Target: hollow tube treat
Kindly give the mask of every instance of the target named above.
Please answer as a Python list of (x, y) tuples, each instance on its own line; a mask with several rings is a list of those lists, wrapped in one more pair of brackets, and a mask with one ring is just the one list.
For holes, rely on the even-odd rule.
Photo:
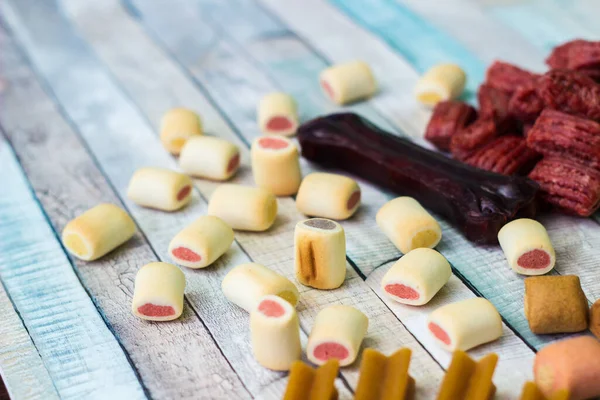
[(600, 340), (600, 299), (597, 299), (590, 309), (590, 320), (589, 327), (591, 332)]
[(268, 295), (276, 295), (289, 302), (293, 306), (297, 305), (299, 297), (299, 292), (295, 285), (288, 279), (274, 271), (262, 265), (254, 263), (248, 263), (237, 266), (230, 270), (224, 278), (221, 285), (223, 293), (228, 300), (240, 307), (249, 312), (254, 309), (262, 297)]
[(516, 272), (523, 275), (541, 275), (545, 274), (553, 269), (555, 264), (555, 252), (547, 232), (542, 224), (534, 220), (525, 218), (512, 221), (505, 225), (498, 233), (498, 240), (510, 266)]
[(168, 250), (170, 256), (177, 264), (192, 268), (203, 268), (209, 266), (229, 249), (234, 239), (234, 232), (226, 223), (217, 217), (211, 216), (201, 216), (182, 230), (171, 240)]
[(167, 321), (176, 319), (182, 314), (183, 310), (184, 291), (186, 283), (185, 276), (179, 268), (171, 264), (160, 262), (152, 262), (142, 267), (137, 273), (135, 280), (134, 296), (132, 302), (132, 310), (133, 314), (142, 319), (154, 321)]
[(285, 393), (282, 400), (338, 400), (338, 393), (335, 387), (335, 380), (337, 376), (339, 368), (339, 361), (332, 359), (316, 369), (312, 368), (301, 361), (297, 361), (292, 364)]
[(296, 278), (301, 284), (319, 289), (335, 289), (343, 284), (346, 274), (346, 247), (345, 234), (341, 225), (331, 220), (319, 218), (313, 218), (296, 223), (294, 239), (295, 243), (295, 268)]
[(334, 358), (339, 360), (340, 366), (346, 366), (352, 364), (356, 358), (358, 354), (360, 346), (367, 332), (368, 326), (368, 320), (367, 316), (355, 308), (343, 305), (333, 305), (321, 310), (316, 317), (308, 339), (307, 350), (307, 356), (310, 361), (318, 365), (322, 365), (327, 361)]
[(261, 100), (258, 106), (258, 122), (260, 130), (265, 134), (274, 134), (286, 136), (290, 136), (295, 134), (298, 124), (298, 116), (296, 103), (292, 97), (285, 93), (278, 92), (265, 95)]
[(325, 94), (335, 103), (341, 105), (369, 98), (377, 91), (377, 85), (373, 74), (368, 64), (362, 61), (353, 61), (348, 63), (338, 64), (330, 67), (322, 71), (320, 75), (320, 84)]
[(282, 137), (271, 137), (259, 137), (252, 143), (251, 150), (252, 169), (254, 180), (257, 186), (269, 190), (277, 196), (290, 196), (296, 194), (299, 188), (302, 179), (299, 161), (299, 154), (297, 146), (291, 141)]
[(550, 397), (546, 397), (534, 382), (529, 381), (524, 384), (519, 400), (570, 400), (570, 395), (568, 390), (560, 390), (555, 393)]
[(161, 127), (160, 138), (164, 148), (172, 154), (178, 155), (182, 148), (189, 138), (201, 135), (203, 134), (203, 127), (199, 116), (191, 110), (180, 108), (176, 108), (170, 110), (164, 114), (161, 123)]
[(554, 396), (558, 392), (564, 390), (568, 391), (570, 395), (569, 400), (581, 400), (595, 398), (600, 396), (600, 342), (591, 336), (581, 336), (552, 343), (544, 347), (536, 354), (534, 362), (534, 380), (543, 393), (548, 397)]
[(270, 228), (276, 219), (278, 207), (276, 198), (273, 193), (265, 189), (233, 184), (221, 184), (213, 193), (210, 199), (208, 207), (208, 215), (219, 217), (235, 230), (256, 231), (264, 231)]
[(465, 351), (485, 343), (491, 342), (501, 337), (502, 333), (502, 323), (501, 316), (491, 302), (483, 298), (476, 297), (445, 305), (432, 312), (429, 316), (427, 324), (428, 329), (440, 346), (448, 351), (461, 350)]
[(88, 261), (92, 261), (97, 259), (108, 253), (129, 240), (134, 234), (136, 230), (135, 224), (127, 212), (117, 206), (112, 204), (104, 203), (91, 208), (67, 223), (62, 232), (62, 242), (69, 253), (82, 260)]
[(344, 113), (324, 116), (302, 124), (297, 131), (302, 150), (302, 157), (329, 168), (339, 168), (368, 180), (386, 189), (404, 196), (411, 196), (428, 209), (444, 217), (464, 234), (471, 241), (480, 244), (497, 244), (497, 234), (501, 227), (512, 219), (535, 216), (538, 185), (529, 179), (515, 176), (504, 176), (473, 168), (435, 152), (427, 150), (412, 142), (382, 130), (356, 114)]
[(442, 237), (442, 232), (439, 223), (420, 205), (418, 201), (410, 197), (399, 197), (389, 201), (381, 207), (376, 216), (376, 221), (378, 225), (384, 233), (394, 244), (399, 250), (405, 254), (414, 249), (422, 247), (433, 248), (438, 244)]
[(466, 75), (460, 66), (453, 64), (439, 64), (429, 69), (418, 81), (415, 88), (415, 95), (418, 101), (427, 106), (434, 106), (441, 101), (452, 100), (458, 98), (463, 92), (466, 82)]
[(492, 400), (495, 394), (496, 388), (492, 381), (493, 376), (498, 359), (498, 356), (494, 353), (490, 353), (478, 361), (473, 360), (463, 351), (458, 350), (453, 353), (452, 359), (441, 385), (437, 400)]
[(568, 333), (584, 331), (588, 326), (588, 305), (586, 297), (581, 287), (579, 277), (572, 275), (562, 276), (540, 276), (525, 278), (524, 312), (532, 332), (538, 334)]
[(388, 357), (371, 348), (367, 348), (363, 352), (360, 370), (359, 380), (356, 388), (354, 400), (413, 400), (415, 391), (415, 381), (409, 374), (409, 366), (412, 351), (408, 348), (403, 348)]
[(250, 313), (250, 325), (252, 352), (256, 360), (264, 367), (272, 370), (283, 371), (289, 370), (293, 362), (301, 359), (302, 352), (300, 340), (300, 331), (299, 320), (295, 309), (290, 303), (278, 296), (268, 295), (260, 298), (257, 305)]
[(137, 170), (130, 180), (127, 192), (128, 198), (140, 206), (152, 208), (164, 211), (175, 211), (190, 203), (193, 186), (192, 180), (187, 176), (183, 174), (163, 168), (145, 167)]
[(189, 139), (183, 147), (181, 153), (179, 160), (180, 168), (186, 173), (195, 177), (208, 179), (218, 181), (224, 181), (230, 179), (237, 171), (240, 165), (240, 152), (238, 147), (229, 141), (220, 138), (207, 136), (200, 136)]
[(443, 255), (434, 250), (426, 248), (419, 248), (409, 252), (398, 260), (387, 272), (381, 280), (381, 286), (384, 293), (394, 300), (401, 303), (416, 306), (423, 305), (429, 302), (435, 295), (448, 281), (452, 273), (450, 265)]
[(296, 205), (299, 211), (308, 216), (319, 217), (337, 220), (344, 220), (350, 218), (356, 211), (360, 205), (361, 191), (356, 181), (351, 178), (342, 175), (318, 172), (309, 174), (302, 181), (296, 199)]

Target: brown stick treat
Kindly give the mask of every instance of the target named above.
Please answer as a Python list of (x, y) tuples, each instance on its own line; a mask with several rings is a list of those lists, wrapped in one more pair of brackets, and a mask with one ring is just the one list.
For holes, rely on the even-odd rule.
[(568, 276), (538, 276), (525, 279), (525, 298), (524, 302), (525, 314), (532, 332), (538, 334), (565, 333), (578, 332), (588, 328), (588, 311), (587, 300), (581, 288), (579, 277), (572, 275)]
[(549, 398), (545, 397), (542, 392), (534, 382), (529, 381), (525, 383), (519, 400), (569, 400), (570, 398), (569, 392), (566, 390), (561, 390), (556, 393)]
[(453, 357), (442, 384), (436, 400), (483, 400), (492, 399), (495, 393), (496, 389), (492, 381), (492, 377), (499, 357), (494, 353), (490, 353), (478, 361), (474, 361), (465, 352), (458, 350), (453, 353)]
[(354, 400), (410, 400), (414, 398), (415, 386), (415, 381), (409, 374), (408, 370), (411, 356), (411, 350), (407, 348), (403, 348), (388, 357), (371, 348), (364, 350), (361, 364), (359, 381), (356, 390)]
[(597, 299), (590, 309), (590, 321), (589, 328), (592, 333), (600, 340), (600, 299)]
[(338, 360), (332, 359), (316, 370), (300, 361), (294, 362), (291, 367), (289, 377), (288, 384), (282, 400), (338, 400), (338, 393), (334, 384), (339, 368)]

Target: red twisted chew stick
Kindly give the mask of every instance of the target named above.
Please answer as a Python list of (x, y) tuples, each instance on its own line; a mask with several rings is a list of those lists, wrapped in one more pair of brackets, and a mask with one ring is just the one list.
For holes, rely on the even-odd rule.
[(300, 126), (298, 136), (304, 157), (315, 162), (344, 169), (394, 192), (414, 197), (426, 207), (442, 215), (457, 227), (470, 240), (476, 243), (497, 243), (497, 233), (504, 224), (518, 217), (531, 217), (535, 214), (536, 204), (535, 199), (538, 187), (533, 181), (522, 177), (505, 176), (476, 169), (421, 147), (409, 141), (386, 132), (356, 114), (346, 113), (331, 115), (315, 119)]

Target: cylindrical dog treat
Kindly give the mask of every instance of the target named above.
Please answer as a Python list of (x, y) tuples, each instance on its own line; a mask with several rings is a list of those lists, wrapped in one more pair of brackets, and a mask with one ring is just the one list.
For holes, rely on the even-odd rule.
[(360, 204), (361, 191), (356, 181), (348, 177), (342, 175), (327, 173), (311, 173), (302, 180), (296, 199), (296, 205), (299, 211), (310, 216), (339, 220), (344, 220), (352, 216), (356, 211)]
[(466, 83), (466, 77), (465, 73), (458, 65), (452, 64), (441, 64), (431, 68), (419, 79), (415, 88), (415, 95), (418, 101), (428, 106), (433, 106), (442, 101), (456, 99), (462, 94)]
[(307, 350), (307, 356), (310, 361), (320, 366), (332, 358), (338, 359), (341, 366), (346, 366), (352, 364), (356, 358), (358, 354), (360, 346), (367, 332), (368, 326), (368, 317), (360, 311), (352, 307), (343, 305), (334, 305), (321, 310), (317, 316), (308, 339)]
[(183, 147), (181, 153), (179, 160), (180, 167), (183, 171), (191, 176), (219, 181), (225, 181), (232, 177), (238, 169), (240, 164), (240, 153), (238, 147), (229, 141), (220, 138), (207, 136), (200, 136), (189, 139)]
[(377, 90), (376, 82), (373, 74), (368, 64), (362, 61), (354, 61), (346, 63), (332, 66), (322, 71), (320, 75), (320, 82), (323, 89), (327, 96), (334, 102), (341, 105), (368, 98), (372, 96)]
[(210, 216), (202, 216), (179, 232), (171, 241), (169, 245), (169, 254), (174, 261), (179, 264), (191, 268), (203, 268), (209, 266), (229, 249), (234, 239), (234, 232), (227, 224), (218, 217)]
[(163, 168), (145, 167), (137, 170), (132, 177), (129, 183), (127, 194), (128, 198), (137, 204), (141, 206), (167, 211), (175, 211), (190, 203), (193, 185), (192, 180), (186, 175)]
[(295, 264), (296, 278), (301, 284), (319, 289), (335, 289), (343, 284), (346, 274), (346, 249), (345, 234), (342, 226), (333, 221), (319, 218), (304, 220), (297, 223), (295, 229)]
[(298, 124), (297, 106), (294, 100), (290, 95), (283, 93), (270, 93), (262, 98), (258, 107), (258, 123), (261, 130), (264, 134), (274, 134), (290, 136), (295, 134)]
[(533, 333), (540, 334), (565, 333), (578, 332), (588, 328), (588, 305), (586, 297), (581, 287), (579, 277), (572, 275), (564, 276), (537, 276), (524, 279), (525, 287), (524, 310), (530, 328)]
[(382, 290), (393, 299), (401, 303), (418, 306), (428, 303), (434, 296), (448, 281), (452, 274), (450, 265), (443, 255), (434, 250), (427, 248), (418, 248), (411, 251), (399, 259), (388, 271), (382, 279), (381, 284)]
[(297, 193), (302, 178), (300, 169), (298, 149), (294, 143), (287, 139), (282, 137), (259, 137), (253, 143), (251, 149), (252, 169), (255, 183), (259, 187), (267, 189), (277, 196), (289, 196)]
[(440, 242), (442, 235), (441, 227), (438, 222), (422, 207), (418, 201), (410, 197), (398, 197), (388, 202), (381, 207), (376, 216), (377, 223), (384, 233), (401, 252), (405, 254), (414, 249), (423, 247), (430, 248), (434, 248)]
[(543, 347), (536, 355), (534, 363), (534, 372), (535, 382), (545, 395), (549, 398), (561, 390), (567, 390), (570, 394), (569, 400), (581, 400), (595, 398), (600, 396), (600, 342), (589, 336), (581, 336), (556, 342)]
[(238, 306), (249, 312), (257, 305), (261, 297), (272, 294), (280, 297), (289, 302), (292, 306), (296, 306), (299, 297), (299, 293), (296, 287), (290, 280), (260, 264), (252, 263), (248, 263), (237, 266), (227, 273), (222, 282), (221, 287), (226, 298)]
[(590, 310), (590, 322), (589, 326), (592, 333), (600, 340), (600, 299), (598, 299), (592, 306)]
[(62, 242), (69, 253), (82, 260), (89, 261), (96, 260), (119, 246), (129, 240), (134, 234), (136, 230), (135, 224), (127, 212), (115, 205), (111, 204), (99, 204), (70, 221), (64, 228), (62, 234)]
[(279, 371), (289, 370), (293, 362), (301, 359), (300, 327), (298, 318), (295, 308), (288, 302), (280, 297), (273, 295), (267, 295), (260, 299), (257, 306), (250, 313), (250, 326), (252, 350), (254, 357), (263, 367)]
[(152, 262), (142, 267), (138, 272), (135, 279), (135, 283), (134, 294), (132, 302), (132, 310), (133, 314), (143, 319), (155, 321), (167, 321), (176, 319), (182, 314), (183, 310), (184, 291), (186, 283), (185, 276), (179, 268), (171, 264), (160, 262)]
[(265, 231), (272, 225), (276, 218), (278, 206), (276, 197), (269, 191), (265, 189), (232, 184), (222, 184), (213, 193), (210, 199), (208, 207), (208, 214), (219, 217), (234, 229), (238, 230), (255, 231)]
[(472, 298), (443, 306), (430, 313), (428, 320), (428, 328), (440, 346), (448, 351), (461, 350), (465, 351), (482, 344), (497, 340), (502, 334), (502, 321), (500, 315), (491, 302), (483, 298)]
[(178, 155), (186, 142), (191, 137), (204, 134), (200, 118), (196, 113), (190, 110), (182, 108), (176, 108), (168, 111), (163, 117), (161, 123), (161, 129), (160, 138), (163, 145), (171, 154)]
[(547, 232), (543, 225), (536, 221), (531, 219), (522, 218), (510, 222), (503, 227), (498, 234), (498, 240), (510, 266), (515, 272), (525, 275), (541, 275), (545, 274), (553, 269), (555, 264), (555, 252)]

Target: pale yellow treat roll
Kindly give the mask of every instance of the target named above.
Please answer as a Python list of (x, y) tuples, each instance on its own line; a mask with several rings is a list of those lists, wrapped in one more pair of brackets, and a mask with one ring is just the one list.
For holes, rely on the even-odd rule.
[(183, 174), (163, 168), (145, 167), (137, 170), (130, 180), (127, 193), (128, 198), (138, 205), (165, 211), (174, 211), (181, 208), (190, 202), (193, 186), (192, 180), (187, 176)]
[(337, 220), (344, 220), (352, 216), (356, 211), (360, 205), (360, 201), (361, 191), (356, 181), (348, 177), (342, 175), (327, 173), (311, 173), (302, 180), (296, 199), (296, 205), (299, 211), (308, 216), (319, 217)]
[(219, 181), (224, 181), (229, 179), (235, 174), (239, 167), (240, 163), (240, 152), (238, 147), (229, 141), (220, 138), (208, 136), (197, 136), (189, 139), (183, 147), (181, 151), (179, 162), (180, 167), (183, 171), (191, 176)]
[(210, 199), (208, 207), (208, 214), (221, 218), (225, 222), (234, 229), (238, 230), (255, 231), (265, 231), (272, 225), (276, 218), (277, 212), (277, 200), (273, 193), (265, 189), (232, 184), (222, 184), (213, 193)]
[(259, 137), (252, 144), (251, 150), (252, 168), (254, 179), (257, 186), (267, 189), (277, 196), (289, 196), (297, 193), (302, 178), (301, 174), (298, 149), (292, 141), (282, 137)]
[(132, 310), (133, 314), (142, 319), (154, 321), (169, 321), (177, 318), (182, 314), (183, 310), (184, 291), (186, 283), (185, 276), (179, 268), (171, 264), (160, 262), (153, 262), (141, 267), (136, 276), (134, 294), (132, 302)]
[(433, 106), (441, 101), (456, 99), (461, 95), (465, 87), (466, 81), (466, 74), (458, 65), (452, 64), (440, 64), (431, 68), (419, 79), (415, 88), (415, 95), (418, 101), (427, 106)]
[(286, 136), (294, 135), (298, 126), (298, 120), (297, 107), (293, 98), (289, 95), (281, 92), (266, 94), (261, 100), (258, 107), (258, 123), (261, 131), (265, 134), (274, 134)]
[(170, 110), (164, 114), (161, 123), (161, 129), (160, 138), (163, 145), (169, 152), (175, 155), (179, 154), (183, 146), (189, 138), (203, 134), (202, 124), (199, 116), (191, 110), (180, 108), (176, 108)]
[(326, 95), (335, 103), (341, 105), (368, 98), (372, 96), (377, 90), (377, 85), (373, 74), (368, 64), (362, 61), (354, 61), (332, 66), (322, 71), (320, 75), (320, 83)]

